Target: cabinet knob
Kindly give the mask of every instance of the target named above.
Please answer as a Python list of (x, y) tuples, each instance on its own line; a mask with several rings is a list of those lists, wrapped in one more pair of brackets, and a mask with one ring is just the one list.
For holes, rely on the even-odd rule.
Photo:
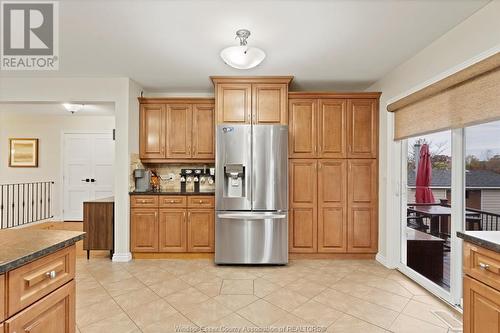
[(57, 276), (57, 275), (56, 271), (52, 270), (53, 271), (46, 272), (45, 274), (48, 278), (53, 279)]
[(174, 203), (174, 200), (171, 200), (170, 203)]
[(480, 269), (484, 270), (488, 270), (490, 267), (490, 265), (488, 264), (484, 264), (486, 263), (479, 262), (479, 265)]
[(199, 203), (202, 204), (204, 202), (201, 200), (199, 200)]

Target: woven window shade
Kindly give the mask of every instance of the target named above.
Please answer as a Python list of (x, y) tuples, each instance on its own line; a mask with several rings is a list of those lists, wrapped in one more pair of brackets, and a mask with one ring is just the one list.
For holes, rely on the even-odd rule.
[(425, 88), (388, 105), (387, 110), (395, 113), (395, 128), (394, 139), (398, 140), (417, 135), (448, 129), (465, 127), (469, 125), (500, 119), (500, 52), (456, 73)]

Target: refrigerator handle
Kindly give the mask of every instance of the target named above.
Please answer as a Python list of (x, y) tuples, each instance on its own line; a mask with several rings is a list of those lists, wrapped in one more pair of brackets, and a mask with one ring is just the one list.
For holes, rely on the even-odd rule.
[(225, 219), (237, 219), (242, 220), (240, 219), (252, 220), (273, 219), (282, 219), (286, 218), (286, 214), (275, 214), (269, 215), (259, 214), (233, 213), (226, 213), (222, 214), (218, 214), (218, 218)]

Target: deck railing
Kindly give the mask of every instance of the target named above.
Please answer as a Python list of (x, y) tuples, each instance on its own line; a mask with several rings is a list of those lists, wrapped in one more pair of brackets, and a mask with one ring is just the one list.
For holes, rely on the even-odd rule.
[(54, 181), (45, 181), (43, 182), (17, 183), (13, 184), (0, 184), (0, 229), (11, 228), (51, 218), (53, 217), (51, 204), (52, 204), (53, 187)]
[[(470, 221), (467, 221), (473, 223), (466, 223), (466, 226), (471, 226), (470, 230), (495, 231), (500, 231), (500, 214), (467, 207), (466, 210), (472, 212), (477, 213), (477, 216), (471, 216), (465, 218)], [(451, 207), (451, 205), (443, 203), (443, 204), (438, 203), (432, 204), (412, 203), (408, 203), (408, 206), (436, 206), (440, 205), (442, 206)], [(420, 217), (425, 220), (425, 225), (429, 225), (429, 218), (425, 217)], [(471, 227), (477, 224), (480, 227), (474, 228)], [(409, 216), (409, 219), (414, 218)]]

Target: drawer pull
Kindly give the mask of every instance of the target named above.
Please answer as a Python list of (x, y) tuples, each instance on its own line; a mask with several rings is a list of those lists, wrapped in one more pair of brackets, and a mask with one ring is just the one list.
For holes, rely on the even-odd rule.
[(141, 200), (141, 203), (145, 204), (146, 202), (146, 200)]
[(199, 203), (202, 204), (204, 202), (201, 200), (199, 200)]
[(484, 270), (488, 270), (490, 267), (490, 265), (488, 264), (484, 264), (486, 263), (479, 262), (479, 265), (480, 269)]
[(48, 278), (52, 279), (56, 278), (57, 274), (55, 270), (51, 270), (53, 271), (46, 272), (45, 274)]

